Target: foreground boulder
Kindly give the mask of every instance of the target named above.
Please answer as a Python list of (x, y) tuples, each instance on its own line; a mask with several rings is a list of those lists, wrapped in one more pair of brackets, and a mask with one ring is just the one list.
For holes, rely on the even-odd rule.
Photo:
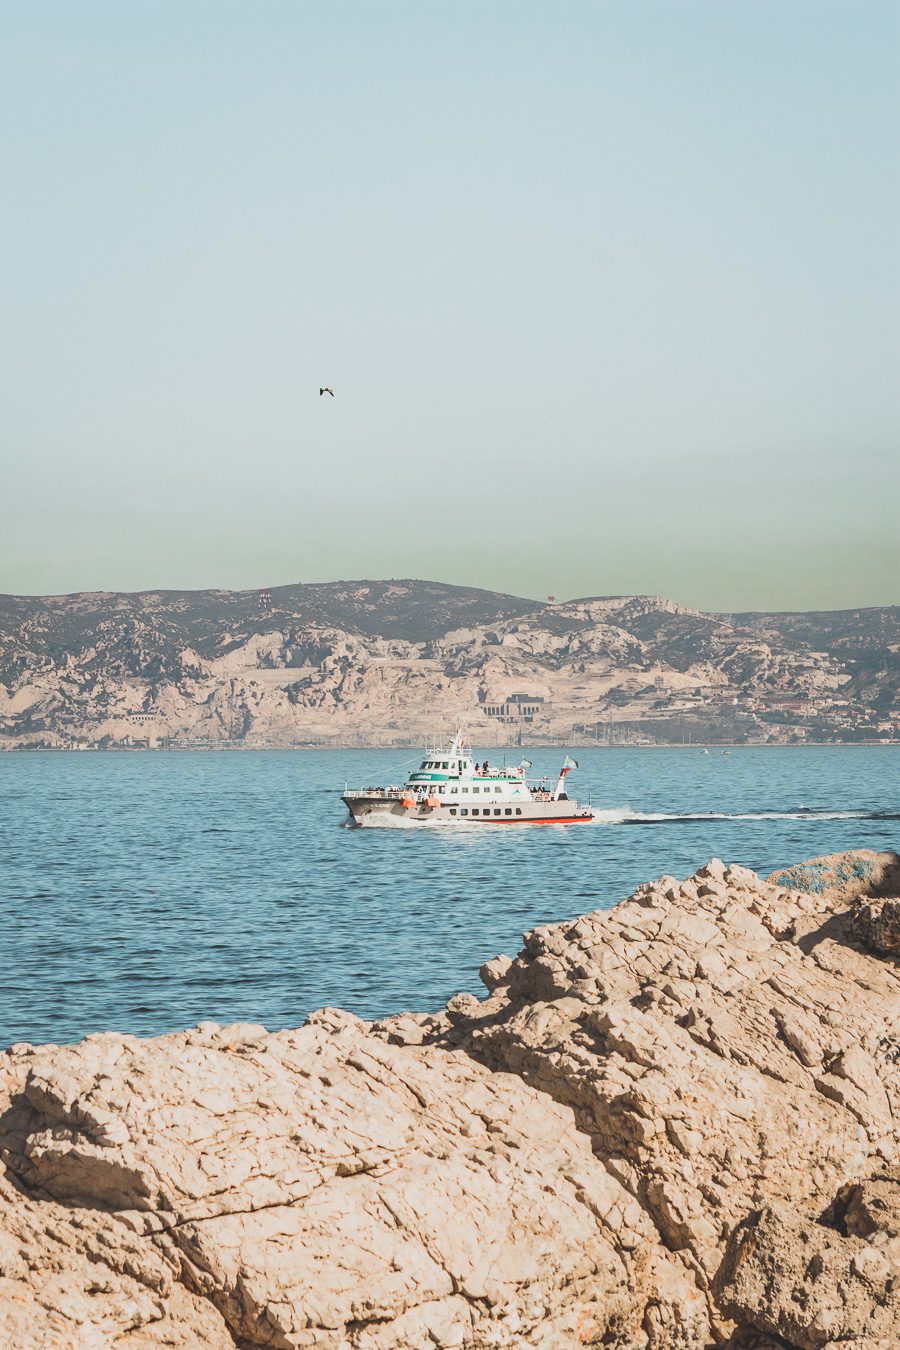
[(725, 1259), (716, 1278), (716, 1293), (722, 1310), (737, 1319), (786, 1338), (790, 1344), (812, 1350), (830, 1346), (897, 1346), (900, 1316), (900, 1172), (872, 1178), (852, 1187), (858, 1204), (873, 1200), (877, 1216), (865, 1226), (865, 1237), (854, 1236), (839, 1207), (830, 1217), (838, 1223), (827, 1224), (780, 1204), (751, 1215), (734, 1230)]
[(900, 956), (900, 898), (894, 897), (868, 898), (856, 905), (852, 917), (852, 934), (865, 947), (877, 954)]
[(885, 1347), (899, 1338), (896, 1200), (900, 1095), (900, 971), (861, 916), (894, 885), (897, 856), (859, 853), (803, 864), (817, 884), (805, 891), (714, 861), (683, 882), (663, 877), (614, 909), (528, 934), (521, 954), (483, 967), (487, 1000), (458, 995), (441, 1015), (403, 1015), (372, 1024), (326, 1009), (297, 1032), (211, 1024), (151, 1040), (101, 1034), (70, 1048), (17, 1046), (0, 1058), (0, 1342), (4, 1347), (307, 1346), (359, 1348), (609, 1345), (625, 1350), (700, 1350), (708, 1344)]

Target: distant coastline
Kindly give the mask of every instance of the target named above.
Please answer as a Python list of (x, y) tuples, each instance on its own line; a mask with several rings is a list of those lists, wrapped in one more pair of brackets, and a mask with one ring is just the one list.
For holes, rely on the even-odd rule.
[(256, 592), (160, 592), (0, 598), (0, 749), (375, 748), (420, 744), (424, 735), (466, 726), (474, 742), (486, 747), (738, 745), (900, 743), (900, 606), (787, 615), (703, 613), (659, 596), (592, 597), (558, 604), (441, 583), (411, 580), (342, 582), (277, 587)]

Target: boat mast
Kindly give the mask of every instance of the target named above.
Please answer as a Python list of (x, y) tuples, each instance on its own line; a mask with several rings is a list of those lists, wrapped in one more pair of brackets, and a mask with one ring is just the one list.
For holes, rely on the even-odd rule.
[(552, 796), (552, 800), (558, 800), (564, 795), (566, 776), (571, 769), (578, 767), (577, 761), (566, 755), (564, 763), (561, 769), (557, 784)]

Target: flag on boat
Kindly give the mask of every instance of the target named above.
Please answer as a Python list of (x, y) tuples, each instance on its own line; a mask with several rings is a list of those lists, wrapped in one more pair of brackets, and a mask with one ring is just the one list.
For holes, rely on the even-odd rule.
[(579, 767), (577, 761), (570, 756), (566, 755), (564, 762), (564, 767), (570, 769), (576, 769)]

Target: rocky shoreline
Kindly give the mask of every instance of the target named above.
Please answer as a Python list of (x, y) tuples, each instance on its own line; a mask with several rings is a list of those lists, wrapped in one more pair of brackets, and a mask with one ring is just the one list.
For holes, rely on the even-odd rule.
[(213, 1024), (149, 1040), (103, 1033), (70, 1047), (15, 1046), (0, 1057), (0, 1341), (9, 1350), (237, 1346), (371, 1348), (612, 1346), (624, 1350), (699, 1350), (707, 1346), (888, 1350), (900, 1337), (900, 857), (859, 851), (808, 862), (767, 879), (715, 860), (684, 881), (663, 876), (614, 908), (527, 934), (522, 952), (482, 967), (486, 999), (457, 994), (440, 1014), (405, 1014), (372, 1024), (327, 1008), (291, 1032)]

